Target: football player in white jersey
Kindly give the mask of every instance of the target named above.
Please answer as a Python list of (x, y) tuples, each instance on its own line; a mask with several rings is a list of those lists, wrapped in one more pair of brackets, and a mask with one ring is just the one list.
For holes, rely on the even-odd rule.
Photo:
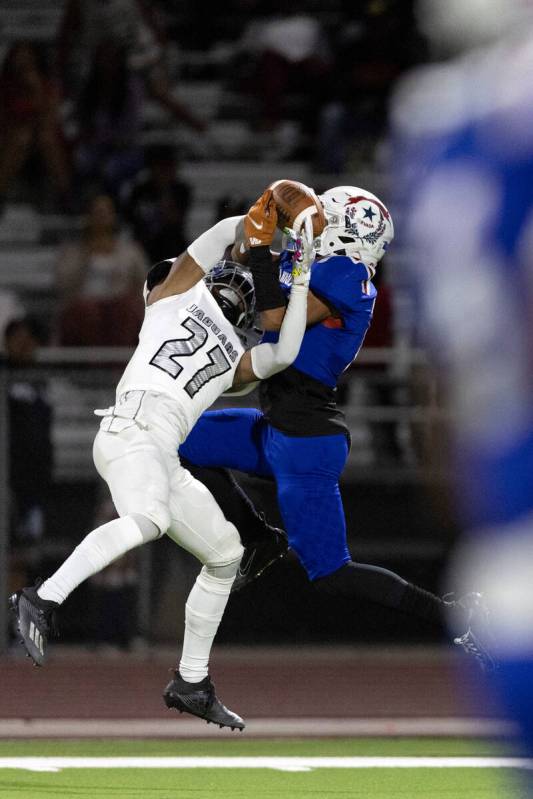
[[(307, 296), (313, 239), (311, 226), (301, 232), (289, 305), (277, 344), (262, 343), (245, 351), (237, 333), (224, 314), (224, 290), (211, 293), (204, 280), (227, 247), (235, 240), (235, 228), (243, 217), (229, 217), (199, 236), (175, 261), (159, 263), (150, 271), (145, 286), (146, 311), (137, 347), (117, 387), (115, 406), (95, 413), (104, 416), (94, 442), (93, 455), (98, 472), (108, 484), (119, 517), (90, 532), (49, 580), (16, 592), (10, 599), (24, 647), (36, 665), (42, 665), (55, 611), (80, 583), (131, 549), (166, 534), (204, 564), (186, 601), (184, 641), (179, 665), (163, 696), (167, 705), (224, 726), (243, 730), (245, 722), (217, 699), (208, 672), (209, 655), (243, 552), (237, 529), (225, 517), (208, 489), (181, 466), (176, 452), (202, 412), (224, 392), (267, 377), (287, 367), (297, 356), (305, 329)], [(275, 235), (277, 216), (272, 202), (261, 238)]]

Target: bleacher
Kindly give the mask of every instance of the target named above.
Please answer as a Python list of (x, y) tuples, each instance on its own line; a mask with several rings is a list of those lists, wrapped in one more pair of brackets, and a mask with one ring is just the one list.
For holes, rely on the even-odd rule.
[(0, 45), (5, 47), (14, 40), (29, 40), (47, 43), (54, 39), (63, 12), (64, 0), (2, 0), (0, 7)]
[[(172, 68), (178, 96), (199, 115), (209, 121), (209, 131), (201, 136), (172, 120), (169, 114), (153, 102), (144, 104), (142, 143), (169, 142), (178, 145), (181, 156), (180, 175), (192, 187), (192, 206), (188, 217), (187, 236), (191, 240), (214, 222), (219, 199), (224, 196), (253, 199), (273, 180), (283, 177), (301, 180), (319, 189), (342, 184), (370, 185), (379, 195), (383, 180), (373, 172), (344, 175), (316, 174), (308, 162), (288, 160), (297, 143), (298, 127), (293, 118), (285, 120), (276, 134), (260, 134), (251, 130), (248, 122), (250, 111), (247, 100), (229, 88), (224, 78), (233, 53), (232, 41), (220, 41), (206, 51), (170, 45), (168, 62)], [(14, 290), (30, 313), (36, 312), (52, 321), (57, 307), (54, 272), (58, 247), (65, 238), (79, 230), (80, 218), (53, 213), (39, 213), (27, 199), (14, 196), (13, 202), (8, 202), (0, 219), (0, 290)], [(50, 382), (50, 396), (55, 410), (54, 429), (57, 480), (94, 479), (91, 444), (96, 426), (93, 408), (112, 402), (113, 376), (108, 372), (91, 371), (83, 378), (66, 370), (64, 375), (54, 375)], [(64, 3), (54, 0), (5, 0), (0, 5), (0, 48), (5, 48), (11, 41), (22, 38), (53, 44)], [(354, 443), (350, 464), (363, 473), (373, 461), (372, 442), (367, 414), (361, 413), (363, 391), (354, 382), (353, 405), (347, 407)], [(388, 409), (400, 413), (402, 409)]]

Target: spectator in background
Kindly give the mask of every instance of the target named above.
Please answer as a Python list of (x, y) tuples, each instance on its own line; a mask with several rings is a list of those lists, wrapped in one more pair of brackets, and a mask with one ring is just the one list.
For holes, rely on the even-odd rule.
[(332, 49), (334, 62), (327, 90), (327, 100), (319, 111), (319, 118), (315, 160), (318, 168), (325, 172), (338, 174), (350, 168), (350, 161), (373, 161), (378, 142), (386, 135), (387, 108), (391, 91), (400, 73), (426, 56), (427, 48), (414, 23), (411, 5), (401, 0), (366, 0), (354, 8), (353, 2), (349, 4), (346, 24), (339, 27)]
[[(9, 423), (9, 461), (11, 500), (11, 532), (18, 543), (36, 543), (44, 536), (46, 525), (46, 503), (52, 476), (53, 456), (52, 431), (52, 409), (48, 400), (46, 383), (41, 379), (17, 378), (15, 373), (10, 381), (8, 399)], [(30, 316), (10, 321), (4, 333), (4, 344), (7, 365), (10, 371), (30, 366), (34, 362), (37, 348), (46, 342), (46, 335), (41, 324)]]
[(219, 197), (216, 202), (214, 223), (215, 223), (229, 216), (237, 216), (246, 214), (253, 201), (241, 195), (236, 197), (226, 194)]
[(206, 130), (207, 124), (178, 99), (173, 92), (164, 58), (164, 33), (151, 6), (142, 0), (66, 0), (58, 37), (58, 68), (68, 94), (75, 101), (87, 78), (91, 61), (98, 46), (104, 38), (111, 38), (126, 51), (128, 68), (141, 79), (147, 95), (165, 108), (177, 120), (198, 132)]
[(81, 93), (75, 114), (78, 132), (74, 158), (77, 173), (82, 183), (102, 185), (108, 193), (117, 199), (122, 185), (136, 175), (142, 167), (143, 157), (138, 138), (142, 125), (142, 87), (138, 78), (128, 67), (126, 50), (112, 39), (105, 39), (97, 46), (87, 81)]
[(244, 91), (251, 95), (253, 102), (259, 101), (254, 127), (259, 130), (274, 131), (288, 113), (287, 98), (298, 94), (300, 101), (298, 116), (304, 133), (315, 129), (316, 111), (326, 93), (330, 71), (330, 55), (325, 33), (318, 19), (306, 10), (306, 4), (301, 2), (291, 3), (274, 2), (268, 5), (268, 10), (260, 9), (245, 28), (239, 44), (240, 55), (251, 65), (244, 82)]
[(143, 315), (142, 288), (149, 265), (145, 252), (138, 243), (122, 235), (114, 202), (108, 195), (100, 194), (90, 201), (84, 227), (79, 240), (65, 245), (60, 253), (57, 265), (56, 279), (61, 305), (59, 324), (59, 344), (70, 346), (100, 346), (104, 345), (135, 346)]
[(9, 48), (0, 71), (0, 207), (5, 200), (6, 193), (32, 154), (37, 154), (55, 189), (58, 201), (62, 210), (70, 210), (71, 171), (67, 149), (61, 125), (60, 108), (60, 95), (57, 87), (49, 77), (39, 52), (32, 43), (18, 41)]
[(152, 264), (173, 256), (185, 249), (187, 240), (185, 225), (191, 199), (191, 188), (187, 183), (177, 177), (178, 158), (174, 146), (159, 144), (147, 148), (145, 158), (148, 171), (140, 174), (127, 194), (123, 204), (125, 218), (131, 225), (135, 238), (144, 246)]
[[(9, 323), (15, 320), (20, 319), (26, 315), (26, 310), (19, 296), (11, 289), (1, 288), (0, 291), (0, 338), (1, 346), (5, 349), (5, 332)], [(1, 354), (6, 354), (5, 351)]]

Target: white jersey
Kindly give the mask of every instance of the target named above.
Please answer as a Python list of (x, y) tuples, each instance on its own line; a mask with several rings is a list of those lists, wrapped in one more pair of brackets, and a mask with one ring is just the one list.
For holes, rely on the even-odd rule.
[(236, 369), (244, 350), (239, 337), (224, 315), (202, 280), (185, 293), (164, 298), (147, 307), (139, 336), (139, 343), (123, 374), (116, 391), (117, 406), (124, 406), (124, 395), (128, 392), (148, 391), (169, 396), (176, 404), (180, 420), (180, 439), (184, 439), (199, 417), (220, 395), (231, 387)]

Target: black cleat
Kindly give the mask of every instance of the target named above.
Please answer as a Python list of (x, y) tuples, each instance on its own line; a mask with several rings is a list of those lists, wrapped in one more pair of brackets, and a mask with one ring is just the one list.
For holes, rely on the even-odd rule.
[(286, 555), (289, 549), (288, 541), (285, 531), (279, 528), (273, 527), (265, 523), (265, 531), (263, 536), (251, 543), (245, 548), (237, 574), (231, 589), (233, 593), (241, 590), (259, 577), (268, 568)]
[(9, 600), (9, 605), (16, 618), (16, 628), (21, 637), (20, 641), (25, 648), (28, 655), (37, 667), (44, 665), (46, 648), (48, 640), (51, 636), (56, 634), (55, 615), (54, 611), (58, 607), (58, 603), (41, 599), (37, 594), (37, 590), (42, 581), (38, 581), (34, 587), (26, 587), (12, 595)]
[(463, 634), (454, 637), (454, 643), (462, 648), (468, 654), (474, 657), (483, 671), (489, 673), (497, 669), (497, 663), (491, 651), (495, 643), (489, 626), (489, 612), (481, 593), (471, 592), (456, 600), (445, 601), (452, 614), (459, 612), (466, 616), (465, 622), (466, 630)]
[(176, 669), (174, 679), (166, 686), (163, 696), (166, 705), (169, 709), (174, 708), (180, 712), (186, 712), (203, 719), (208, 723), (213, 722), (221, 727), (231, 727), (232, 730), (237, 729), (241, 731), (245, 728), (245, 723), (239, 716), (228, 709), (219, 701), (215, 694), (215, 688), (209, 676), (198, 683), (192, 683), (186, 682)]

